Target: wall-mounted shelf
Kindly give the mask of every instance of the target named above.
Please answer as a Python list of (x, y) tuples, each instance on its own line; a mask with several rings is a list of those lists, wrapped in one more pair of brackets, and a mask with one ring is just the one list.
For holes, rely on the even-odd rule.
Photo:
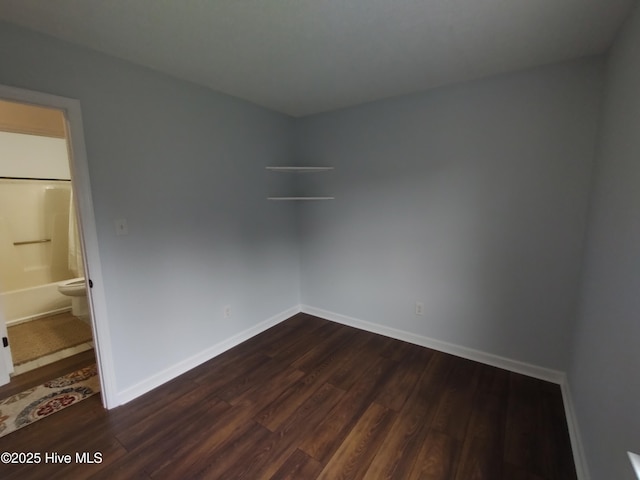
[(321, 167), (315, 167), (311, 166), (307, 167), (289, 166), (267, 166), (266, 169), (270, 171), (288, 173), (314, 173), (333, 170), (335, 167), (329, 167), (325, 166)]
[(291, 197), (280, 196), (276, 197), (267, 197), (268, 200), (279, 201), (305, 201), (332, 200), (336, 197), (322, 196), (314, 196), (316, 197), (308, 196), (301, 196)]
[[(328, 166), (266, 166), (266, 170), (273, 172), (288, 173), (317, 173), (330, 171), (334, 169), (334, 167)], [(332, 196), (271, 196), (266, 199), (274, 201), (316, 201), (333, 200), (336, 198)]]

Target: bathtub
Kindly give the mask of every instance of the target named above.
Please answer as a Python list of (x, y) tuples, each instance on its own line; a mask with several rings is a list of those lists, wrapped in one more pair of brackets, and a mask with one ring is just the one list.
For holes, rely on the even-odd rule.
[(7, 325), (11, 325), (20, 323), (40, 317), (63, 312), (71, 309), (71, 297), (63, 295), (58, 291), (58, 282), (5, 292), (0, 294), (0, 308), (2, 309)]

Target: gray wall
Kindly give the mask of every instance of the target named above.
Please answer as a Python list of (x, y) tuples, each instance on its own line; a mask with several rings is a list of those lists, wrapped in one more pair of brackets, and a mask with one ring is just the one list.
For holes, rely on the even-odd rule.
[[(118, 391), (134, 385), (254, 325), (299, 303), (299, 274), (294, 217), (289, 207), (267, 203), (267, 178), (263, 166), (288, 159), (291, 149), (292, 120), (287, 117), (138, 67), (5, 24), (0, 24), (0, 83), (79, 99), (81, 103), (113, 350)], [(129, 236), (115, 236), (114, 219), (122, 217), (128, 220)], [(232, 305), (232, 319), (223, 320), (223, 305)]]
[[(374, 103), (304, 119), (296, 124), (296, 152), (302, 162), (335, 165), (335, 173), (315, 176), (309, 191), (336, 194), (336, 201), (300, 206), (302, 303), (359, 319), (546, 367), (564, 370), (568, 362), (568, 343), (577, 300), (579, 275), (602, 86), (602, 59), (592, 58)], [(425, 302), (425, 316), (414, 315), (415, 301)]]
[[(639, 448), (637, 412), (640, 394), (634, 368), (640, 361), (636, 346), (640, 325), (637, 320), (640, 267), (633, 248), (638, 245), (639, 153), (640, 17), (638, 13), (615, 49), (610, 63), (604, 131), (586, 263), (581, 318), (573, 325), (601, 93), (602, 60), (589, 59), (432, 91), (296, 121), (183, 82), (5, 24), (0, 25), (0, 83), (76, 98), (81, 100), (118, 388), (123, 390), (300, 302), (319, 308), (562, 371), (570, 366), (570, 383), (594, 478), (631, 478), (624, 450)], [(266, 202), (263, 196), (293, 187), (286, 178), (265, 173), (263, 167), (295, 157), (302, 163), (336, 165), (335, 173), (304, 177), (299, 188), (337, 195), (337, 201), (296, 206)], [(113, 219), (126, 216), (131, 234), (117, 238)], [(412, 311), (415, 300), (425, 302), (425, 315), (417, 318)], [(233, 305), (232, 320), (222, 319), (222, 307)], [(575, 329), (574, 354), (569, 347)]]
[(640, 64), (640, 10), (637, 10), (613, 48), (608, 62), (602, 135), (596, 170), (597, 176), (590, 217), (580, 319), (575, 330), (574, 353), (569, 373), (570, 386), (593, 480), (620, 479), (635, 479), (626, 454), (627, 449), (640, 454), (640, 382), (637, 377), (640, 366)]

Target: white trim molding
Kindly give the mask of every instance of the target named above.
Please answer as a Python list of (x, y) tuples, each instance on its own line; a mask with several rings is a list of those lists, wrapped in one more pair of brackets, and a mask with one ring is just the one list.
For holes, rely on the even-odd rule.
[(67, 312), (71, 312), (71, 307), (64, 307), (45, 312), (19, 318), (13, 320), (9, 320), (5, 322), (7, 327), (14, 326), (24, 323), (54, 315), (61, 313)]
[(307, 305), (302, 305), (300, 311), (342, 324), (411, 343), (478, 362), (554, 383), (561, 384), (566, 375), (562, 372), (515, 360), (466, 347), (457, 345), (409, 332), (369, 322)]
[(566, 420), (573, 454), (577, 477), (580, 480), (590, 480), (590, 476), (579, 428), (567, 376), (563, 374), (563, 379), (560, 385), (562, 394)]
[(296, 305), (263, 321), (262, 322), (239, 333), (208, 348), (201, 352), (149, 377), (133, 386), (118, 392), (117, 399), (119, 405), (124, 404), (181, 375), (249, 339), (278, 324), (300, 312), (300, 306)]

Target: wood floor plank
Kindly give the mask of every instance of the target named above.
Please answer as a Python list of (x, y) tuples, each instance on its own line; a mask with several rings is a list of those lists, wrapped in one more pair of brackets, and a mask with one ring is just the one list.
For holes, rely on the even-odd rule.
[(280, 346), (285, 345), (294, 341), (303, 333), (320, 327), (325, 323), (319, 318), (300, 313), (288, 319), (286, 322), (274, 326), (244, 342), (230, 351), (234, 351), (233, 354), (237, 356), (236, 352), (241, 350), (245, 356), (250, 352), (261, 351), (265, 353), (272, 353), (278, 350)]
[(220, 389), (237, 379), (240, 376), (248, 373), (270, 360), (270, 357), (259, 351), (248, 352), (247, 354), (243, 354), (243, 350), (236, 350), (233, 357), (227, 357), (223, 363), (216, 362), (207, 369), (203, 369), (199, 375), (193, 378), (194, 382), (200, 385), (205, 385), (211, 389)]
[(321, 480), (356, 479), (364, 478), (370, 464), (381, 445), (396, 413), (373, 402), (359, 420), (317, 478)]
[(383, 477), (396, 471), (409, 472), (415, 459), (416, 450), (420, 450), (430, 425), (439, 405), (449, 373), (452, 367), (450, 356), (429, 350), (428, 361), (413, 390), (399, 414), (392, 431), (386, 441), (390, 443), (384, 447), (384, 455), (374, 461), (376, 472), (380, 472)]
[(539, 410), (539, 424), (538, 435), (547, 440), (541, 444), (542, 467), (545, 476), (552, 480), (568, 479), (575, 480), (577, 475), (573, 459), (569, 434), (564, 409), (563, 399), (557, 388), (552, 388), (545, 382), (539, 382), (539, 389), (540, 393), (538, 406)]
[(252, 468), (245, 472), (246, 478), (268, 478), (276, 473), (277, 471), (297, 449), (299, 439), (306, 436), (315, 434), (316, 427), (323, 421), (327, 414), (343, 396), (344, 392), (329, 384), (323, 384), (308, 400), (301, 404), (297, 410), (277, 429), (264, 447), (270, 450), (269, 460), (260, 463), (256, 462)]
[(468, 423), (473, 407), (472, 401), (478, 384), (478, 363), (466, 360), (459, 360), (455, 365), (450, 374), (440, 399), (437, 411), (431, 423), (431, 428), (461, 441), (464, 439)]
[(129, 453), (101, 469), (90, 477), (88, 477), (92, 480), (133, 479), (152, 479), (146, 468), (149, 462), (149, 458), (145, 454), (137, 452), (129, 452)]
[(300, 450), (296, 450), (271, 477), (268, 478), (271, 480), (290, 480), (313, 479), (317, 478), (323, 466), (318, 462), (310, 457)]
[(383, 442), (379, 453), (376, 455), (366, 473), (365, 478), (386, 479), (408, 478), (409, 474), (421, 448), (427, 430), (425, 421), (426, 409), (421, 405), (413, 404), (407, 408), (399, 411), (396, 419)]
[(307, 353), (311, 347), (329, 337), (336, 332), (336, 324), (325, 323), (310, 331), (299, 335), (295, 340), (280, 346), (277, 350), (271, 353), (272, 358), (276, 359), (282, 362), (292, 364)]
[(257, 383), (247, 390), (231, 399), (230, 404), (234, 406), (242, 406), (250, 411), (254, 414), (266, 408), (279, 397), (281, 396), (283, 391), (287, 391), (301, 379), (305, 375), (302, 371), (294, 369), (290, 367), (287, 367), (270, 377), (268, 383), (261, 382)]
[[(68, 465), (51, 465), (51, 469), (47, 478), (53, 480), (66, 480), (71, 478), (75, 480), (82, 480), (90, 478), (95, 474), (109, 468), (113, 463), (127, 454), (126, 450), (118, 443), (116, 439), (107, 435), (101, 435), (90, 439), (86, 439), (81, 450), (72, 449), (64, 452), (72, 456), (73, 462)], [(90, 459), (97, 463), (77, 463), (77, 454), (84, 455), (84, 458)], [(97, 461), (96, 453), (100, 454)]]
[[(181, 417), (182, 413), (178, 408), (172, 412), (164, 412), (167, 416), (151, 419), (147, 428), (148, 436), (138, 438), (136, 442), (125, 445), (130, 453), (116, 462), (113, 467), (102, 472), (97, 478), (128, 478), (142, 472), (149, 477), (152, 472), (159, 470), (165, 465), (172, 462), (180, 445), (186, 451), (201, 438), (207, 438), (206, 429), (219, 427), (223, 416), (231, 407), (224, 402), (220, 401), (216, 404), (204, 403), (195, 408), (182, 417), (182, 422), (166, 422), (167, 418)], [(178, 462), (181, 454), (177, 454)]]
[(505, 463), (503, 467), (504, 473), (504, 478), (508, 480), (546, 480), (541, 477), (508, 463)]
[(454, 364), (451, 356), (438, 352), (434, 352), (424, 370), (413, 391), (406, 402), (404, 408), (408, 410), (415, 408), (420, 409), (424, 411), (424, 422), (426, 426), (430, 426), (439, 406), (441, 398), (445, 392), (445, 386), (451, 370)]
[(204, 470), (195, 476), (195, 478), (232, 480), (241, 479), (260, 478), (253, 475), (252, 472), (259, 469), (273, 457), (274, 447), (283, 440), (259, 424), (255, 424), (253, 428), (249, 430), (233, 442), (228, 444), (215, 455), (210, 465)]
[(479, 382), (467, 431), (465, 435), (456, 480), (474, 479), (479, 480), (497, 480), (503, 478), (503, 458), (507, 403), (508, 396), (506, 389), (496, 390), (496, 385), (507, 385), (508, 375), (503, 371), (489, 366), (478, 366), (479, 374)]
[(505, 478), (503, 475), (503, 464), (501, 451), (495, 449), (495, 445), (488, 443), (482, 437), (470, 437), (465, 440), (461, 453), (457, 471), (456, 480), (499, 480)]
[(308, 432), (309, 435), (313, 435), (317, 426), (324, 420), (346, 393), (330, 384), (325, 383), (306, 401), (300, 405), (292, 415), (288, 417), (278, 430), (281, 434), (285, 435), (291, 432)]
[(367, 332), (358, 331), (351, 340), (347, 348), (343, 349), (339, 365), (334, 370), (328, 380), (328, 382), (345, 391), (351, 388), (356, 381), (358, 381), (369, 367), (371, 355), (365, 356), (364, 351), (365, 347), (373, 336)]
[(454, 478), (457, 470), (460, 451), (460, 442), (449, 436), (436, 431), (428, 431), (423, 442), (420, 452), (417, 457), (412, 470), (407, 478), (411, 480), (449, 480)]
[[(0, 439), (0, 451), (24, 451), (74, 453), (95, 450), (103, 453), (103, 463), (92, 465), (0, 465), (0, 479), (89, 478), (197, 478), (294, 479), (337, 478), (458, 480), (576, 480), (561, 393), (558, 386), (307, 315), (299, 314), (121, 407), (105, 412), (97, 395)], [(39, 383), (46, 371), (32, 373)], [(65, 369), (80, 360), (71, 359)]]
[(187, 378), (179, 377), (154, 389), (152, 394), (144, 395), (135, 399), (126, 406), (126, 408), (120, 407), (112, 409), (107, 417), (109, 421), (111, 428), (117, 429), (146, 420), (150, 412), (156, 411), (160, 409), (165, 405), (177, 400), (181, 396), (195, 389), (199, 388), (198, 384)]
[(390, 348), (393, 349), (395, 345), (397, 345), (398, 340), (385, 336), (377, 334), (366, 332), (366, 334), (369, 338), (369, 340), (364, 346), (362, 351), (362, 355), (371, 356), (380, 356), (384, 358), (388, 358), (380, 353), (388, 352)]
[(416, 346), (409, 343), (394, 339), (389, 339), (387, 344), (378, 354), (383, 357), (399, 363), (402, 360), (412, 351), (412, 347)]
[(356, 330), (348, 327), (337, 326), (331, 334), (321, 341), (309, 346), (307, 352), (297, 359), (292, 365), (292, 367), (308, 372), (314, 369), (318, 363), (323, 362), (324, 359), (330, 356), (334, 356), (337, 351), (344, 351), (345, 346), (350, 343), (352, 338), (356, 334)]
[(240, 396), (247, 391), (253, 388), (258, 383), (267, 382), (284, 372), (289, 372), (289, 365), (272, 358), (270, 358), (254, 368), (239, 375), (230, 381), (225, 382), (224, 387), (217, 389), (217, 395), (221, 398), (230, 403), (236, 398)]
[(148, 417), (143, 421), (132, 423), (119, 430), (115, 437), (126, 447), (131, 450), (144, 443), (154, 443), (162, 438), (169, 430), (173, 436), (182, 432), (175, 432), (176, 423), (164, 421), (167, 419), (182, 416), (185, 422), (197, 422), (204, 409), (216, 411), (219, 416), (230, 408), (230, 405), (214, 396), (207, 389), (199, 388), (187, 392), (174, 401), (153, 412), (149, 412)]
[(543, 476), (541, 444), (548, 439), (538, 437), (540, 419), (538, 416), (540, 412), (538, 407), (539, 393), (536, 380), (510, 373), (509, 392), (509, 397), (507, 415), (505, 461), (537, 475)]
[(395, 374), (389, 377), (388, 381), (380, 387), (380, 390), (375, 400), (376, 402), (386, 406), (392, 410), (398, 411), (403, 407), (406, 400), (412, 393), (430, 360), (433, 352), (425, 349), (412, 350), (412, 354), (408, 356), (398, 363)]
[(300, 378), (297, 382), (289, 387), (279, 396), (263, 409), (256, 417), (261, 424), (273, 431), (274, 431), (303, 403), (329, 378), (334, 370), (340, 365), (343, 349), (328, 350), (323, 356), (317, 358), (313, 367), (307, 367), (308, 373)]
[(365, 375), (353, 385), (329, 413), (324, 421), (317, 427), (314, 435), (302, 438), (298, 447), (312, 457), (324, 464), (330, 458), (362, 414), (371, 403), (371, 396), (380, 383), (384, 382), (392, 370), (394, 363), (380, 357), (374, 364), (370, 365)]
[(214, 419), (209, 423), (202, 420), (193, 426), (193, 432), (187, 441), (180, 444), (174, 444), (174, 448), (171, 454), (162, 459), (162, 463), (151, 470), (152, 478), (193, 478), (201, 472), (213, 466), (216, 461), (218, 452), (233, 444), (239, 439), (244, 439), (254, 431), (256, 423), (248, 417), (246, 412), (239, 408), (232, 408), (227, 415), (222, 417), (218, 420)]
[[(202, 425), (218, 426), (220, 418), (225, 418), (232, 406), (221, 400), (204, 397), (201, 403), (190, 406), (182, 410), (181, 405), (175, 404), (171, 408), (163, 410), (161, 414), (144, 423), (141, 429), (137, 424), (135, 430), (128, 429), (117, 434), (117, 438), (130, 451), (148, 451), (155, 456), (163, 450), (166, 450), (162, 457), (173, 453), (172, 448), (164, 448), (175, 443), (185, 444), (193, 441), (202, 430)], [(181, 422), (166, 422), (171, 418), (181, 418)]]

